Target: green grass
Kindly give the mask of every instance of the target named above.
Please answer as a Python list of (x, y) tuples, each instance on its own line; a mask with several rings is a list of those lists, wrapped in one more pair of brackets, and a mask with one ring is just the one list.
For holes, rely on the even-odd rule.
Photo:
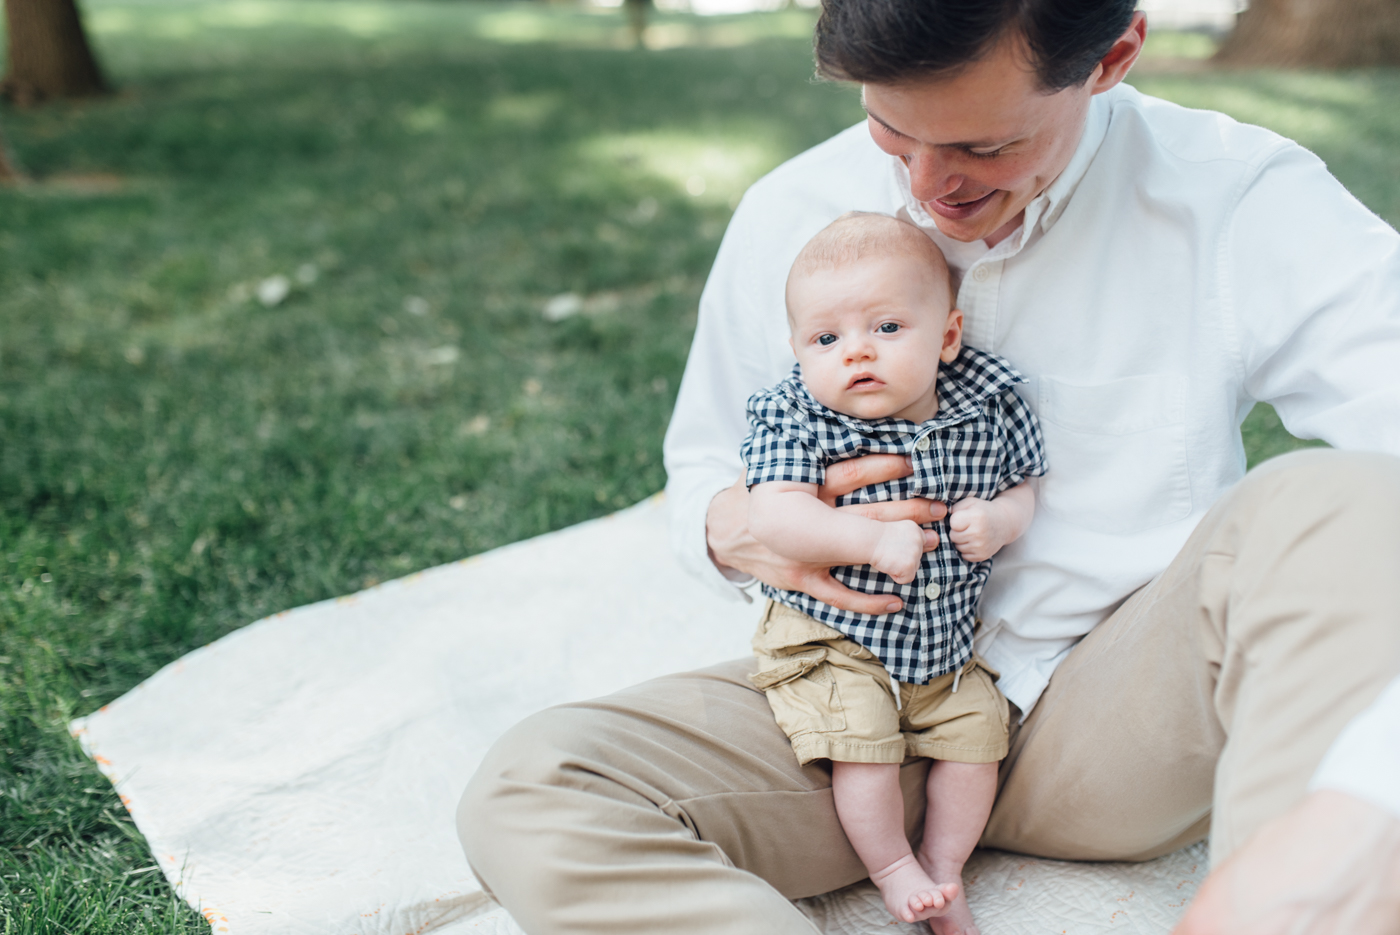
[[(664, 485), (659, 446), (687, 350), (698, 293), (732, 207), (745, 186), (767, 169), (861, 117), (851, 90), (811, 83), (808, 12), (733, 18), (658, 17), (650, 51), (630, 50), (621, 16), (539, 5), (431, 2), (94, 0), (86, 8), (94, 42), (120, 92), (108, 100), (0, 115), (12, 146), (39, 184), (0, 195), (0, 933), (200, 933), (206, 923), (172, 896), (113, 792), (67, 737), (65, 723), (124, 692), (163, 664), (256, 618), (582, 520), (637, 500)], [(1350, 187), (1394, 224), (1400, 217), (1396, 74), (1321, 76), (1193, 73), (1173, 66), (1135, 79), (1148, 90), (1278, 127), (1322, 152)], [(1263, 408), (1245, 426), (1254, 459), (1296, 445)], [(1155, 62), (1201, 58), (1198, 38), (1154, 38)], [(583, 296), (582, 313), (551, 323), (541, 312), (561, 292)], [(259, 282), (288, 276), (291, 293), (270, 308), (254, 298)]]

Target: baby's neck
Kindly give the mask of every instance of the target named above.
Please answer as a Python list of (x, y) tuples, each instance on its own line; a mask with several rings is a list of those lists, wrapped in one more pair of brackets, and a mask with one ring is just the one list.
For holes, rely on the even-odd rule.
[(937, 414), (939, 407), (939, 401), (936, 393), (931, 400), (922, 401), (898, 412), (892, 413), (888, 417), (893, 417), (916, 423), (921, 423), (933, 419)]
[(922, 400), (917, 403), (899, 410), (886, 413), (861, 415), (857, 413), (845, 412), (820, 400), (819, 401), (829, 409), (849, 416), (867, 421), (874, 421), (886, 418), (896, 418), (918, 424), (931, 420), (936, 416), (939, 409), (939, 400), (936, 393), (931, 400)]

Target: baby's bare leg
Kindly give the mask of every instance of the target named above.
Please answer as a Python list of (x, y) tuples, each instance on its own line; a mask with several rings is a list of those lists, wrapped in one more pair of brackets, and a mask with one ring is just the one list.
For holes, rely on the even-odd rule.
[(899, 784), (899, 767), (895, 764), (870, 764), (833, 762), (832, 786), (836, 810), (844, 831), (878, 887), (891, 914), (906, 923), (929, 919), (946, 911), (961, 891), (957, 885), (940, 887), (933, 882), (915, 857), (904, 834), (903, 799)]
[(995, 798), (998, 766), (996, 762), (976, 764), (936, 760), (931, 767), (927, 784), (928, 804), (924, 836), (916, 858), (931, 878), (944, 887), (955, 883), (957, 891), (946, 912), (929, 923), (937, 935), (978, 935), (961, 883), (962, 869), (979, 839), (986, 824)]

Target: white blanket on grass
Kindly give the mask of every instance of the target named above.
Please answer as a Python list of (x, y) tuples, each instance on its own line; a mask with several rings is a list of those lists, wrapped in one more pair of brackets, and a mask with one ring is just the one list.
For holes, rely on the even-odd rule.
[[(73, 732), (116, 787), (169, 881), (222, 934), (273, 935), (519, 934), (508, 914), (484, 896), (468, 869), (455, 836), (454, 809), (464, 784), (493, 740), (520, 718), (549, 705), (596, 696), (651, 677), (746, 655), (757, 608), (720, 600), (686, 577), (669, 557), (664, 506), (659, 496), (620, 513), (336, 599), (274, 615), (189, 654), (73, 727)], [(1118, 932), (1166, 934), (1205, 873), (1199, 846), (1147, 864), (1065, 864), (991, 852), (975, 855), (968, 874), (969, 894), (985, 935)], [(848, 935), (921, 931), (892, 924), (872, 887), (866, 884), (798, 903), (823, 932)]]

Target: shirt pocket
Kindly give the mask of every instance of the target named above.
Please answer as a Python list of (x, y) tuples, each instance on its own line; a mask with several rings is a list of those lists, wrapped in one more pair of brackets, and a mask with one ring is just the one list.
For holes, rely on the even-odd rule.
[(1048, 470), (1040, 483), (1040, 507), (1064, 521), (1093, 531), (1121, 534), (1149, 529), (1187, 518), (1192, 506), (1186, 447), (1185, 413), (1186, 379), (1178, 374), (1150, 374), (1090, 385), (1078, 385), (1042, 375), (1039, 380), (1039, 412), (1047, 453)]

